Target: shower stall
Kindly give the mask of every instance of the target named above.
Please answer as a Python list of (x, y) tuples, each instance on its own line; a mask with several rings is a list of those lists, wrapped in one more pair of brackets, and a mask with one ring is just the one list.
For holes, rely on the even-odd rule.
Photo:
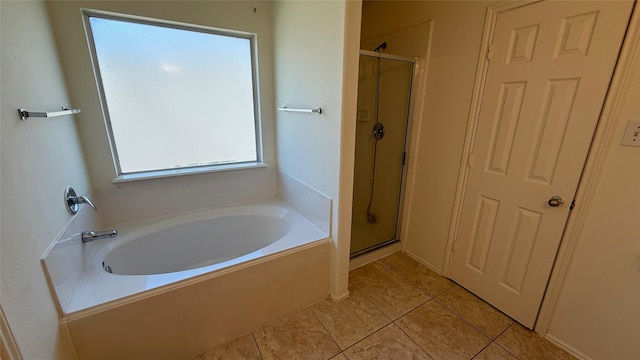
[(372, 51), (360, 50), (356, 137), (351, 244), (351, 258), (356, 257), (395, 242), (399, 240), (398, 235), (403, 188), (403, 180), (412, 82), (414, 67), (414, 59), (381, 53), (386, 47), (386, 43), (382, 43)]

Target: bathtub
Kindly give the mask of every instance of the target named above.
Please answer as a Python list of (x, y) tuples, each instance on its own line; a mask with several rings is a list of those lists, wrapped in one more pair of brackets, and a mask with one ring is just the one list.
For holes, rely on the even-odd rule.
[(222, 211), (203, 212), (161, 221), (148, 226), (129, 230), (117, 240), (107, 243), (97, 255), (96, 264), (102, 259), (102, 268), (107, 269), (114, 274), (127, 275), (151, 275), (171, 273), (201, 268), (205, 271), (214, 270), (207, 266), (225, 263), (224, 266), (255, 258), (273, 251), (267, 247), (279, 241), (275, 248), (293, 247), (302, 239), (318, 239), (327, 236), (320, 233), (296, 213), (285, 207), (279, 206), (245, 206), (226, 209)]
[[(196, 278), (205, 274), (210, 275), (266, 258), (281, 252), (311, 245), (329, 237), (288, 205), (275, 203), (265, 203), (218, 208), (165, 218), (118, 225), (113, 227), (118, 230), (118, 237), (111, 239), (102, 239), (83, 245), (91, 248), (91, 254), (85, 262), (77, 288), (65, 313), (69, 314), (165, 286)], [(105, 270), (108, 266), (112, 273)]]
[[(131, 358), (142, 359), (165, 359), (186, 357), (252, 330), (264, 323), (324, 298), (328, 295), (330, 241), (327, 234), (292, 208), (282, 203), (268, 202), (213, 209), (164, 218), (117, 225), (118, 237), (79, 245), (77, 236), (57, 242), (58, 251), (75, 246), (83, 247), (85, 258), (77, 286), (66, 306), (62, 305), (62, 320), (68, 327), (79, 357), (85, 359)], [(172, 328), (187, 332), (188, 340), (176, 335)]]

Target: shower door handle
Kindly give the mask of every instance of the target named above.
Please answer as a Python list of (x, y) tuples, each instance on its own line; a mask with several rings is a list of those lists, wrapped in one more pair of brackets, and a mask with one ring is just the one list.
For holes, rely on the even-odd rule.
[(385, 133), (385, 129), (383, 124), (379, 122), (378, 122), (374, 125), (372, 135), (375, 140), (380, 140), (384, 137)]

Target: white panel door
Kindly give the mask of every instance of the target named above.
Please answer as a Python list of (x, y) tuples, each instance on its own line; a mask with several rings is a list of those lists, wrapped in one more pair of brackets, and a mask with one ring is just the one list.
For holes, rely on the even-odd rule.
[[(633, 4), (628, 1), (551, 1), (532, 4), (501, 13), (497, 17), (466, 190), (450, 274), (451, 278), (529, 328), (534, 325), (562, 235), (617, 58)], [(548, 202), (555, 196), (564, 198), (564, 204), (555, 207)]]

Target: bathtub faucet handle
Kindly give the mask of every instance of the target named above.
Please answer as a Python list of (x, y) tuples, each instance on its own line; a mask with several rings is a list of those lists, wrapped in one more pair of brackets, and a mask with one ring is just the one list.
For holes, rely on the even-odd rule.
[(87, 196), (83, 195), (78, 196), (75, 191), (72, 187), (67, 187), (65, 190), (65, 196), (64, 194), (66, 204), (68, 209), (72, 214), (76, 214), (78, 211), (79, 205), (83, 204), (87, 204), (97, 211), (97, 208)]
[(97, 208), (96, 207), (88, 197), (84, 195), (80, 196), (77, 196), (75, 200), (76, 202), (76, 204), (87, 204), (92, 207), (96, 212), (97, 210)]

